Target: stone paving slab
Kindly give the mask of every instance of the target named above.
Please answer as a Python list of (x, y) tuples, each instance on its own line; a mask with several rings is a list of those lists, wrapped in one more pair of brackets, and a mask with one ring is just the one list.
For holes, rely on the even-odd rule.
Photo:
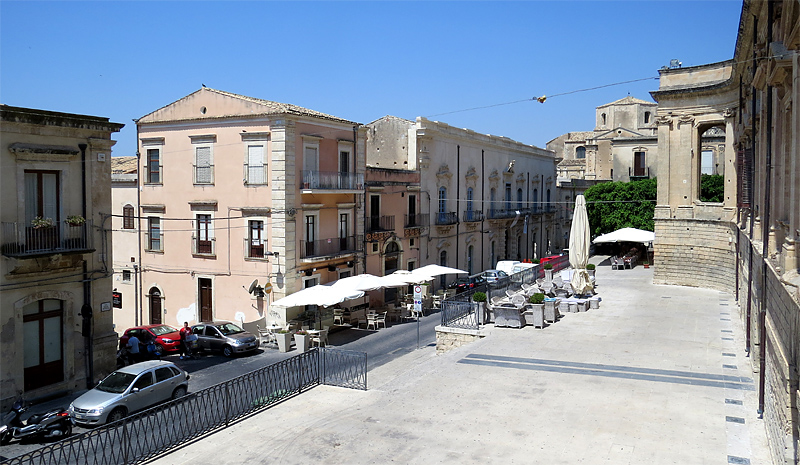
[(742, 328), (733, 297), (710, 290), (652, 284), (652, 269), (613, 270), (600, 266), (597, 273), (599, 295), (604, 298), (599, 309), (567, 314), (558, 322), (543, 329), (493, 328), (489, 337), (439, 356), (431, 347), (420, 349), (368, 372), (368, 392), (323, 386), (316, 388), (176, 450), (152, 462), (160, 464), (319, 463), (415, 463), (678, 464), (769, 463), (763, 425), (756, 415), (757, 398), (749, 359), (745, 358)]

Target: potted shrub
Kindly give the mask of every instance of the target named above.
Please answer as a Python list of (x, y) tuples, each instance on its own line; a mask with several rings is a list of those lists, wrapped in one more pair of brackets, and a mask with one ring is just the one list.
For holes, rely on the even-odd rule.
[(55, 222), (50, 218), (36, 216), (31, 222), (32, 227), (35, 229), (49, 228), (54, 226)]
[(552, 275), (553, 265), (549, 263), (545, 263), (543, 267), (545, 272), (545, 279), (548, 283), (552, 281)]
[(79, 215), (70, 215), (65, 219), (65, 223), (66, 223), (70, 226), (80, 226), (84, 224), (86, 220), (85, 219), (85, 218)]
[(309, 333), (305, 330), (301, 329), (294, 334), (295, 343), (296, 347), (301, 353), (309, 350), (311, 337)]
[(287, 352), (290, 350), (292, 335), (291, 331), (284, 329), (278, 331), (275, 335), (278, 346), (280, 352)]
[(531, 325), (535, 327), (543, 328), (545, 324), (544, 305), (545, 297), (543, 293), (535, 293), (528, 298), (529, 305), (524, 314), (527, 325)]
[(472, 301), (473, 301), (478, 321), (478, 324), (485, 324), (487, 320), (486, 309), (485, 301), (487, 300), (485, 292), (475, 292), (472, 296)]
[(645, 260), (642, 263), (644, 267), (645, 268), (649, 268), (650, 266), (649, 261)]
[(596, 265), (594, 264), (587, 264), (586, 267), (588, 273), (591, 278), (594, 278), (595, 276), (596, 269)]

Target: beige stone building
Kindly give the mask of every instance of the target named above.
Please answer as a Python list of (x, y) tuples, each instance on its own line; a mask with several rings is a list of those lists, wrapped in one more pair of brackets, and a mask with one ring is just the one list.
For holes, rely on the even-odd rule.
[(0, 185), (2, 233), (2, 257), (0, 261), (0, 389), (0, 408), (6, 409), (17, 396), (23, 395), (27, 400), (86, 388), (114, 369), (117, 338), (112, 325), (112, 297), (110, 216), (111, 212), (110, 163), (113, 134), (124, 127), (105, 118), (0, 105)]
[[(655, 216), (655, 261), (654, 282), (709, 287), (733, 294), (739, 302), (739, 312), (747, 331), (745, 345), (758, 387), (759, 402), (774, 463), (798, 464), (800, 355), (796, 349), (800, 334), (800, 287), (798, 245), (800, 238), (800, 123), (800, 1), (775, 2), (747, 0), (743, 6), (734, 57), (730, 61), (686, 68), (662, 70), (659, 89), (651, 94), (658, 102), (658, 203)], [(701, 192), (702, 175), (713, 171), (724, 178), (724, 196), (721, 203), (704, 201)], [(703, 136), (714, 138), (714, 144), (707, 144)]]
[(657, 104), (628, 96), (596, 108), (596, 125), (592, 131), (571, 132), (560, 136), (547, 143), (547, 149), (554, 151), (557, 157), (562, 159), (557, 168), (559, 183), (573, 179), (600, 181), (626, 181), (656, 177), (657, 139), (655, 119)]
[[(270, 302), (309, 286), (336, 280), (343, 274), (355, 273), (361, 261), (364, 230), (363, 214), (365, 129), (355, 122), (293, 105), (253, 98), (204, 87), (137, 120), (140, 198), (138, 228), (143, 232), (141, 250), (141, 290), (138, 322), (176, 325), (220, 319), (249, 322), (263, 317), (282, 324), (306, 309), (270, 306)], [(247, 293), (253, 281), (272, 292)]]
[[(555, 219), (563, 206), (557, 202), (555, 171), (557, 160), (552, 152), (503, 137), (482, 134), (420, 117), (413, 121), (387, 116), (368, 124), (367, 163), (370, 167), (416, 170), (420, 172), (419, 193), (409, 192), (419, 203), (419, 210), (411, 210), (411, 203), (403, 210), (404, 215), (426, 215), (430, 225), (422, 230), (418, 241), (410, 248), (419, 247), (418, 251), (400, 251), (404, 256), (414, 257), (418, 267), (432, 263), (463, 269), (472, 274), (491, 268), (501, 259), (530, 259), (560, 250), (565, 244), (565, 230)], [(454, 276), (437, 278), (436, 288), (444, 287)], [(386, 245), (378, 244), (376, 253), (382, 253)]]

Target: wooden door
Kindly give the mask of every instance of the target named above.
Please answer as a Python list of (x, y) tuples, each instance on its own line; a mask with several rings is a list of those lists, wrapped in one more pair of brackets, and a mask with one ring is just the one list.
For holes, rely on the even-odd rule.
[(150, 324), (162, 324), (162, 304), (160, 291), (156, 288), (151, 288), (149, 296)]
[(199, 294), (200, 320), (204, 322), (208, 322), (213, 321), (212, 294), (212, 281), (208, 278), (198, 278)]

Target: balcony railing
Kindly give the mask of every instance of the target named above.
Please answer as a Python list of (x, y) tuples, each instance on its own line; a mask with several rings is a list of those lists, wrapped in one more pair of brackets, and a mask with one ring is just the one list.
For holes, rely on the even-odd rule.
[(145, 238), (144, 243), (145, 251), (150, 252), (164, 252), (164, 235), (160, 231), (157, 235), (153, 235), (148, 232), (144, 233)]
[(404, 227), (408, 228), (423, 227), (429, 227), (429, 214), (416, 214), (412, 215), (406, 214), (404, 216)]
[(383, 216), (370, 216), (368, 219), (368, 232), (393, 231), (395, 227), (395, 215), (385, 215)]
[(341, 238), (339, 237), (310, 241), (301, 241), (300, 256), (301, 259), (305, 258), (324, 257), (350, 254), (358, 252), (363, 242), (363, 236), (349, 236)]
[(255, 164), (251, 165), (246, 163), (244, 165), (244, 181), (246, 185), (264, 185), (268, 184), (267, 180), (268, 173), (266, 164)]
[(9, 257), (20, 257), (56, 254), (90, 252), (94, 250), (92, 246), (92, 221), (87, 221), (82, 224), (73, 226), (64, 224), (36, 228), (27, 223), (2, 223), (2, 254)]
[(510, 209), (505, 209), (495, 208), (489, 210), (489, 219), (500, 219), (511, 218), (516, 215), (516, 210)]
[(482, 210), (467, 210), (463, 212), (463, 218), (462, 216), (464, 222), (479, 222), (485, 220)]
[(215, 238), (201, 239), (193, 235), (192, 240), (192, 254), (195, 255), (212, 256), (216, 255), (215, 252)]
[(457, 212), (435, 212), (436, 225), (452, 225), (458, 223), (458, 217)]
[(310, 171), (307, 170), (303, 172), (303, 177), (301, 185), (301, 189), (345, 190), (363, 190), (364, 186), (364, 177), (363, 173), (338, 172)]
[(269, 257), (266, 244), (268, 244), (266, 240), (255, 241), (245, 237), (244, 242), (244, 254), (245, 258), (256, 259), (265, 259)]

